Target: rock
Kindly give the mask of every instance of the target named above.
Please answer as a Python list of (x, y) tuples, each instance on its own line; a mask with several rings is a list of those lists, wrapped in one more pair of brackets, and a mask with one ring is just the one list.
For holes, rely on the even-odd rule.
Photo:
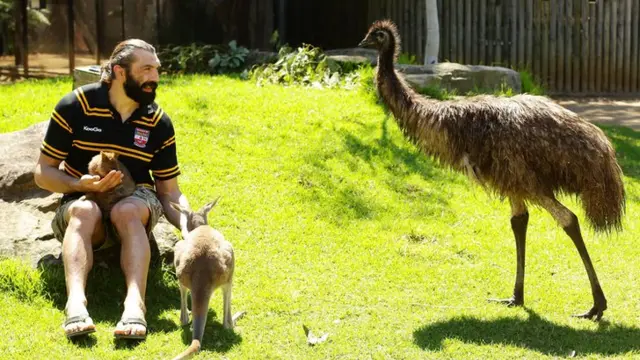
[[(61, 243), (54, 238), (51, 223), (61, 195), (40, 189), (35, 183), (33, 173), (48, 122), (44, 121), (19, 132), (0, 134), (0, 257), (22, 258), (29, 262), (34, 268), (42, 264), (60, 264)], [(173, 261), (173, 246), (178, 239), (173, 226), (162, 216), (152, 233), (151, 243), (154, 250), (153, 258)], [(102, 256), (97, 252), (96, 261)]]
[(328, 57), (337, 58), (341, 58), (339, 57), (350, 59), (350, 61), (359, 62), (363, 62), (368, 61), (374, 67), (377, 63), (377, 51), (372, 49), (360, 48), (350, 48), (334, 49), (328, 50), (324, 52)]
[(469, 65), (464, 65), (453, 63), (440, 63), (438, 64), (423, 66), (398, 66), (398, 71), (404, 74), (405, 78), (409, 83), (418, 88), (430, 86), (434, 86), (446, 89), (449, 91), (455, 91), (458, 95), (463, 95), (469, 92), (486, 93), (490, 93), (504, 89), (509, 88), (515, 93), (520, 93), (522, 88), (519, 73), (511, 69), (493, 66)]
[(96, 65), (86, 66), (78, 67), (74, 68), (73, 79), (73, 89), (77, 89), (76, 88), (86, 84), (96, 82), (100, 80), (100, 67)]
[(253, 65), (258, 65), (277, 62), (278, 58), (278, 53), (274, 52), (265, 51), (257, 50), (250, 50), (246, 57), (244, 67), (250, 69)]
[[(520, 93), (522, 87), (519, 73), (511, 69), (496, 66), (464, 65), (456, 63), (443, 62), (437, 64), (424, 66), (420, 65), (395, 64), (395, 67), (413, 87), (418, 88), (431, 86), (444, 88), (451, 92), (463, 95), (471, 91), (481, 93), (492, 93), (509, 87), (515, 93)], [(363, 63), (368, 62), (375, 67), (377, 63), (377, 52), (371, 49), (355, 48), (325, 50), (326, 55), (333, 59), (343, 62)]]
[(41, 122), (21, 131), (10, 133), (0, 134), (0, 198), (6, 200), (10, 200), (14, 197), (18, 197), (22, 196), (26, 193), (37, 191), (37, 187), (33, 178), (33, 171), (38, 157), (39, 151), (48, 123), (46, 122)]

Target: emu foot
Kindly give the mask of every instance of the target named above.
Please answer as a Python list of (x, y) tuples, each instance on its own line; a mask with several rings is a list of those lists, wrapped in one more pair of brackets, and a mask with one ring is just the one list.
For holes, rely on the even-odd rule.
[(597, 322), (598, 321), (602, 318), (603, 314), (607, 307), (605, 306), (595, 304), (589, 311), (582, 314), (579, 314), (573, 315), (573, 317), (585, 319), (589, 319)]
[(513, 297), (506, 299), (489, 299), (488, 301), (490, 302), (502, 304), (507, 306), (508, 307), (523, 306), (524, 302), (522, 298), (516, 298), (514, 295)]

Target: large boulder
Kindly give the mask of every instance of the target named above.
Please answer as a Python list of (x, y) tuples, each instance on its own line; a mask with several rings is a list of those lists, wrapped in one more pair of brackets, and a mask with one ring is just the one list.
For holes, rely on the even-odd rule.
[[(51, 221), (61, 195), (40, 189), (35, 183), (33, 173), (39, 153), (39, 149), (47, 127), (46, 121), (34, 125), (24, 130), (0, 135), (0, 257), (12, 257), (25, 259), (34, 267), (44, 263), (60, 263), (61, 244), (54, 238), (51, 228)], [(153, 231), (152, 246), (155, 258), (171, 261), (173, 257), (173, 246), (178, 239), (173, 227), (163, 216)]]
[(437, 87), (453, 91), (460, 95), (463, 95), (470, 92), (484, 93), (510, 89), (515, 93), (520, 93), (522, 88), (521, 81), (519, 73), (509, 68), (494, 66), (470, 65), (465, 65), (445, 62), (436, 64), (424, 66), (414, 65), (396, 65), (397, 70), (402, 73), (407, 81), (414, 86), (418, 88), (429, 87)]
[[(420, 65), (395, 64), (395, 68), (407, 81), (414, 88), (437, 87), (462, 95), (470, 92), (487, 93), (503, 90), (510, 89), (515, 93), (520, 93), (522, 88), (519, 73), (509, 68), (494, 66), (470, 65), (464, 65), (456, 63), (445, 62), (426, 66)], [(377, 65), (377, 52), (371, 49), (355, 48), (346, 48), (328, 50), (324, 52), (328, 57), (336, 61)]]

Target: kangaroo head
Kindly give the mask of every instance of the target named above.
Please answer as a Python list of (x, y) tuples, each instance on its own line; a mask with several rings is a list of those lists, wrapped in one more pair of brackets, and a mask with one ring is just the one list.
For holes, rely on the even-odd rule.
[(181, 226), (184, 227), (185, 225), (183, 219), (186, 219), (186, 228), (189, 233), (191, 231), (199, 226), (206, 225), (208, 224), (207, 217), (208, 212), (216, 205), (220, 197), (218, 197), (213, 201), (208, 203), (201, 207), (198, 211), (194, 212), (189, 209), (185, 208), (180, 205), (173, 202), (169, 202), (171, 206), (182, 214), (181, 221)]
[(104, 177), (112, 170), (120, 170), (118, 162), (118, 158), (119, 154), (114, 152), (100, 151), (100, 153), (94, 156), (88, 165), (88, 170), (89, 174), (95, 175), (99, 175), (100, 177)]

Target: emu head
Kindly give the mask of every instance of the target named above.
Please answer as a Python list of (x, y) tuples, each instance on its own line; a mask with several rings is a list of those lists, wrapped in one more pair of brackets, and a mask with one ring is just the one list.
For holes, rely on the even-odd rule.
[(359, 47), (376, 49), (381, 54), (392, 54), (394, 60), (396, 59), (400, 50), (400, 37), (396, 26), (391, 20), (379, 20), (372, 24), (363, 40), (358, 45)]
[(120, 170), (118, 159), (119, 153), (102, 151), (93, 157), (90, 162), (88, 166), (88, 170), (89, 174), (94, 175), (98, 175), (103, 178), (112, 170)]
[(216, 205), (220, 197), (218, 197), (213, 201), (208, 203), (201, 207), (198, 211), (194, 212), (189, 209), (185, 208), (178, 204), (170, 201), (170, 205), (176, 210), (180, 212), (182, 216), (180, 221), (182, 229), (180, 229), (184, 232), (186, 227), (186, 232), (190, 232), (196, 228), (200, 226), (208, 224), (207, 217), (208, 212)]

